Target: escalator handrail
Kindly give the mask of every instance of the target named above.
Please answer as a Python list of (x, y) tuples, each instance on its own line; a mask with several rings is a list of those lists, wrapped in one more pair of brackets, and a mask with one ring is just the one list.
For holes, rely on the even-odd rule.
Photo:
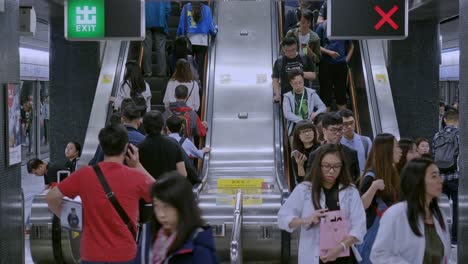
[[(289, 186), (285, 179), (284, 162), (284, 151), (283, 130), (282, 119), (283, 121), (281, 105), (278, 103), (274, 103), (273, 106), (274, 128), (274, 140), (275, 144), (274, 148), (275, 162), (275, 174), (278, 185), (282, 193), (283, 200), (289, 195)], [(281, 19), (281, 2), (272, 2), (271, 9), (272, 17), (271, 15), (272, 27), (272, 66), (278, 55), (278, 46), (279, 40), (281, 36), (282, 29), (277, 25)]]
[[(207, 61), (205, 69), (206, 73), (205, 78), (205, 86), (202, 107), (203, 120), (207, 121), (209, 124), (213, 124), (213, 111), (214, 75), (215, 70), (214, 66), (216, 54), (216, 42), (209, 38), (208, 48), (207, 53)], [(201, 172), (201, 182), (193, 187), (193, 192), (197, 198), (199, 196), (201, 191), (205, 185), (208, 179), (209, 169), (210, 151), (204, 155), (202, 163)], [(211, 145), (212, 133), (213, 129), (211, 128), (207, 130), (205, 141), (205, 145), (210, 148)], [(218, 12), (214, 10), (215, 6), (214, 7), (215, 2), (214, 0), (211, 4), (213, 19), (217, 24), (218, 16)]]
[(243, 206), (243, 198), (242, 191), (238, 190), (236, 197), (234, 212), (233, 217), (233, 225), (230, 246), (230, 256), (231, 264), (238, 264), (242, 263), (242, 228)]

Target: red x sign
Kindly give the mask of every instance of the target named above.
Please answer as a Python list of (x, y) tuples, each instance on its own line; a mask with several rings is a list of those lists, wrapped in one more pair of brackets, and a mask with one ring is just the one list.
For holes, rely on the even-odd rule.
[(382, 16), (382, 19), (373, 27), (377, 30), (378, 30), (386, 23), (387, 23), (395, 30), (397, 30), (399, 27), (391, 18), (396, 12), (399, 8), (395, 5), (388, 13), (386, 13), (379, 7), (381, 6), (376, 5), (374, 9), (378, 13)]

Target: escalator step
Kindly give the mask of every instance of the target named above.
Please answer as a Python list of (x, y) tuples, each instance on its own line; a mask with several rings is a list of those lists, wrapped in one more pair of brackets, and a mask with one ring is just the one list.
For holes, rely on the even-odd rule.
[(150, 90), (153, 91), (165, 92), (165, 91), (168, 81), (169, 78), (154, 77), (150, 77), (145, 79), (148, 83), (150, 86)]

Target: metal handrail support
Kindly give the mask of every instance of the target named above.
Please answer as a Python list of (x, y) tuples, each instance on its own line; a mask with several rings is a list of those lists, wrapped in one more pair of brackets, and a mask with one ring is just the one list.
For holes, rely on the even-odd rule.
[(239, 190), (236, 195), (235, 207), (234, 212), (234, 216), (232, 232), (230, 247), (230, 264), (243, 264), (242, 249), (242, 220), (243, 214), (242, 216), (243, 198), (242, 192), (243, 191)]

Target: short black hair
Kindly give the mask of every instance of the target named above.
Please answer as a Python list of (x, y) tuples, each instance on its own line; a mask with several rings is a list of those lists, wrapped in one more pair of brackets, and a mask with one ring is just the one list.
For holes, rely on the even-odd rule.
[(132, 98), (126, 98), (122, 100), (121, 105), (121, 112), (129, 105), (133, 104), (134, 105), (135, 103)]
[(161, 112), (156, 110), (153, 110), (148, 112), (144, 115), (143, 122), (143, 127), (145, 131), (148, 135), (157, 135), (161, 134), (161, 130), (163, 129), (164, 125), (164, 118)]
[(321, 124), (323, 117), (327, 114), (323, 112), (322, 112), (318, 114), (317, 114), (314, 119), (313, 121), (314, 125), (316, 125), (317, 126), (320, 122)]
[(300, 16), (299, 19), (304, 18), (310, 23), (312, 23), (313, 16), (312, 12), (306, 9), (307, 10), (302, 10), (302, 12), (300, 12)]
[(174, 115), (172, 116), (170, 116), (166, 121), (166, 125), (170, 132), (175, 133), (179, 133), (179, 132), (182, 128), (182, 119)]
[(454, 108), (450, 108), (452, 109), (447, 110), (444, 115), (444, 119), (446, 119), (448, 121), (458, 121), (459, 119), (459, 111)]
[(136, 106), (134, 103), (130, 103), (127, 107), (123, 109), (122, 114), (122, 116), (131, 121), (138, 119), (141, 117), (141, 112)]
[(351, 110), (347, 109), (343, 109), (338, 112), (341, 116), (341, 117), (346, 118), (353, 117), (354, 119), (354, 114)]
[(323, 116), (322, 121), (322, 127), (327, 129), (329, 126), (334, 125), (341, 125), (343, 124), (343, 120), (341, 116), (338, 113), (334, 112), (330, 112), (332, 113), (327, 113)]
[(184, 99), (186, 99), (188, 95), (188, 90), (187, 86), (180, 84), (182, 85), (178, 85), (175, 89), (175, 98), (179, 100)]
[(121, 120), (122, 114), (120, 112), (116, 112), (112, 114), (109, 120), (108, 125), (119, 125), (121, 124)]
[(302, 70), (298, 68), (294, 68), (296, 69), (292, 69), (288, 74), (288, 82), (289, 82), (293, 79), (298, 76), (302, 76), (300, 77), (304, 78), (304, 74), (303, 70)]
[(439, 101), (439, 107), (440, 107), (444, 106), (445, 108), (445, 104), (446, 105), (444, 101)]
[(34, 169), (35, 170), (38, 169), (40, 165), (41, 165), (45, 163), (41, 160), (37, 158), (32, 158), (34, 159), (30, 159), (27, 163), (27, 169), (28, 173), (32, 173)]
[(281, 47), (296, 45), (297, 45), (297, 41), (295, 37), (289, 36), (288, 36), (284, 38), (281, 43)]
[(103, 151), (105, 156), (109, 157), (118, 156), (124, 153), (126, 145), (128, 142), (128, 133), (126, 129), (121, 125), (110, 125), (100, 130), (98, 137), (100, 145)]

